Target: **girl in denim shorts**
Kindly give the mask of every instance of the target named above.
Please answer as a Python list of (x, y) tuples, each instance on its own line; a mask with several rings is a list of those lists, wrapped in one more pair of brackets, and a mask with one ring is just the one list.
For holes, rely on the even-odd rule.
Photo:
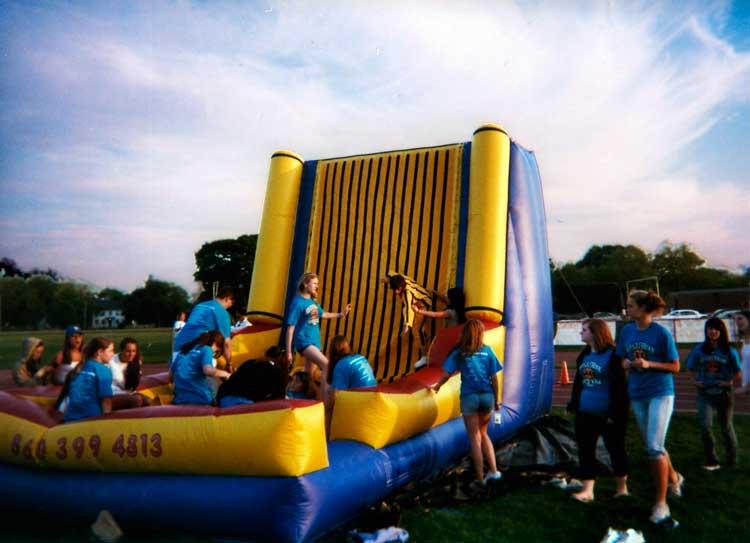
[[(500, 408), (498, 397), (499, 388), (497, 374), (503, 368), (491, 348), (483, 344), (484, 327), (480, 320), (467, 320), (463, 327), (459, 342), (443, 363), (443, 375), (433, 388), (436, 393), (455, 371), (461, 372), (460, 405), (471, 448), (471, 457), (477, 481), (484, 485), (490, 480), (500, 479), (501, 475), (497, 469), (493, 445), (487, 433), (491, 412)], [(483, 455), (489, 468), (488, 473), (484, 476)]]

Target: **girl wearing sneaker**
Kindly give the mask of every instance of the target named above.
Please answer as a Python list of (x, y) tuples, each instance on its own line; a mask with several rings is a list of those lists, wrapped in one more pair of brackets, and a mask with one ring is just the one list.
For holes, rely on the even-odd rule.
[(580, 476), (584, 485), (581, 491), (572, 495), (574, 499), (584, 502), (593, 501), (596, 470), (596, 446), (599, 436), (602, 436), (612, 461), (613, 470), (617, 478), (616, 497), (628, 496), (627, 480), (628, 466), (625, 442), (629, 405), (625, 373), (620, 359), (615, 352), (615, 344), (606, 322), (599, 319), (586, 319), (582, 323), (581, 339), (587, 345), (577, 358), (577, 371), (568, 410), (575, 411), (575, 433), (579, 454)]
[[(472, 319), (464, 323), (459, 341), (455, 348), (448, 356), (443, 364), (443, 374), (438, 382), (432, 388), (436, 393), (448, 379), (458, 370), (461, 374), (460, 405), (470, 444), (471, 456), (478, 484), (485, 484), (489, 480), (501, 479), (501, 475), (496, 466), (494, 447), (487, 433), (492, 409), (499, 410), (499, 390), (497, 373), (503, 368), (491, 348), (483, 344), (484, 327), (481, 321)], [(488, 475), (484, 476), (483, 456), (489, 467)]]
[(705, 341), (693, 349), (687, 361), (687, 368), (694, 374), (697, 393), (697, 409), (705, 455), (704, 470), (713, 471), (720, 468), (712, 432), (713, 410), (717, 412), (722, 433), (724, 438), (726, 455), (726, 465), (732, 466), (736, 463), (737, 453), (737, 439), (733, 425), (733, 405), (734, 401), (733, 384), (741, 378), (739, 356), (737, 352), (729, 343), (728, 329), (720, 318), (710, 318), (705, 323)]
[(684, 479), (673, 467), (665, 446), (666, 436), (674, 405), (674, 384), (672, 374), (680, 371), (679, 357), (674, 339), (668, 330), (653, 320), (654, 315), (660, 314), (665, 304), (654, 291), (632, 291), (627, 302), (627, 314), (634, 321), (624, 326), (618, 340), (616, 352), (622, 359), (623, 368), (629, 370), (628, 389), (634, 414), (645, 444), (655, 485), (655, 501), (650, 518), (653, 523), (660, 523), (670, 518), (670, 511), (666, 500), (668, 488), (672, 495), (681, 496)]

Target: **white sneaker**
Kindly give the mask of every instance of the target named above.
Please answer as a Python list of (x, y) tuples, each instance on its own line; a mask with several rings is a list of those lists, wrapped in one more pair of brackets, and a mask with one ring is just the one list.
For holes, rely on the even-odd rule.
[(414, 365), (414, 369), (418, 369), (428, 364), (428, 360), (426, 356), (424, 356), (420, 358), (420, 359), (416, 361)]
[(489, 473), (485, 476), (484, 481), (485, 486), (488, 482), (500, 480), (502, 477), (502, 473), (498, 471), (494, 471), (496, 472)]
[(671, 515), (669, 507), (666, 505), (658, 505), (653, 508), (649, 519), (653, 524), (658, 524), (668, 519)]

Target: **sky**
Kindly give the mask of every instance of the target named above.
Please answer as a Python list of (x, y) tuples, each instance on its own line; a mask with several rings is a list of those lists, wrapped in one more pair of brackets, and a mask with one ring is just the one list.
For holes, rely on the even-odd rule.
[(535, 151), (545, 193), (550, 255), (557, 262), (578, 261), (592, 244), (634, 244), (652, 252), (664, 242), (686, 242), (713, 266), (738, 269), (750, 260), (750, 2), (559, 2), (555, 1), (419, 2), (298, 2), (265, 0), (261, 2), (0, 2), (0, 256), (12, 258), (24, 269), (53, 267), (67, 277), (131, 291), (152, 275), (196, 291), (194, 254), (204, 242), (258, 232), (271, 153), (291, 149), (307, 160), (471, 140), (472, 131), (486, 122), (502, 124), (515, 142)]

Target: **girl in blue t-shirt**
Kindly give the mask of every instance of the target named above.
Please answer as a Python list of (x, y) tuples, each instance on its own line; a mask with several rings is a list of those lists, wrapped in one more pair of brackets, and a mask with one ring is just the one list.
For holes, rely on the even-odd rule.
[(64, 416), (64, 421), (68, 422), (110, 413), (112, 409), (112, 374), (107, 365), (114, 355), (114, 345), (112, 341), (105, 338), (98, 337), (93, 339), (87, 344), (82, 353), (85, 362), (80, 363), (70, 372), (66, 386), (66, 396), (68, 401)]
[(224, 370), (218, 369), (214, 366), (214, 360), (223, 354), (225, 339), (222, 333), (217, 330), (201, 333), (198, 337), (182, 346), (171, 365), (170, 372), (174, 387), (174, 393), (173, 404), (212, 405), (214, 402), (214, 393), (215, 387), (209, 378), (224, 379), (229, 377), (230, 373)]
[[(319, 279), (316, 274), (308, 272), (301, 277), (298, 286), (298, 293), (293, 299), (287, 311), (285, 323), (287, 327), (286, 338), (286, 355), (288, 364), (292, 363), (295, 350), (305, 358), (304, 370), (312, 374), (313, 363), (321, 369), (321, 384), (326, 382), (326, 374), (328, 367), (328, 360), (321, 350), (320, 319), (328, 319), (346, 317), (352, 308), (351, 304), (346, 304), (343, 311), (336, 313), (327, 312), (316, 302), (319, 286)], [(321, 395), (324, 399), (326, 395), (324, 390), (321, 390)]]
[(615, 344), (606, 322), (599, 319), (587, 319), (582, 322), (581, 337), (586, 346), (577, 358), (577, 372), (574, 381), (571, 400), (567, 409), (576, 412), (575, 423), (575, 434), (578, 447), (580, 470), (584, 488), (571, 496), (582, 502), (593, 502), (596, 471), (596, 447), (599, 436), (602, 436), (611, 458), (613, 470), (617, 478), (617, 489), (614, 497), (628, 496), (627, 480), (628, 468), (625, 440), (629, 405), (626, 380), (621, 361), (615, 352)]
[(672, 374), (680, 371), (679, 355), (673, 338), (668, 330), (652, 320), (655, 314), (660, 314), (666, 304), (654, 291), (632, 291), (627, 302), (627, 315), (635, 321), (624, 326), (618, 339), (616, 352), (623, 360), (623, 367), (629, 371), (629, 393), (635, 418), (646, 445), (646, 452), (652, 466), (651, 470), (655, 485), (655, 502), (650, 517), (651, 522), (660, 523), (670, 518), (670, 511), (666, 501), (668, 488), (672, 495), (681, 496), (684, 477), (674, 469), (665, 446), (666, 436), (674, 405), (674, 387)]
[(720, 468), (711, 427), (713, 415), (713, 409), (717, 411), (721, 430), (724, 438), (726, 454), (726, 466), (736, 465), (737, 455), (737, 439), (733, 425), (733, 383), (741, 380), (741, 373), (738, 352), (730, 345), (727, 327), (721, 319), (713, 317), (705, 322), (705, 338), (703, 343), (695, 347), (688, 357), (687, 368), (694, 374), (697, 393), (697, 411), (704, 448), (705, 460), (704, 469), (712, 472)]
[[(503, 368), (491, 348), (483, 344), (484, 326), (480, 320), (470, 319), (464, 324), (459, 341), (455, 348), (448, 356), (443, 364), (443, 375), (433, 387), (434, 392), (438, 392), (444, 383), (458, 370), (461, 374), (460, 405), (471, 448), (471, 457), (478, 483), (485, 484), (490, 480), (501, 479), (501, 474), (497, 469), (493, 445), (487, 433), (492, 409), (499, 410), (499, 389), (497, 373)], [(489, 467), (488, 474), (484, 476), (483, 456)]]

